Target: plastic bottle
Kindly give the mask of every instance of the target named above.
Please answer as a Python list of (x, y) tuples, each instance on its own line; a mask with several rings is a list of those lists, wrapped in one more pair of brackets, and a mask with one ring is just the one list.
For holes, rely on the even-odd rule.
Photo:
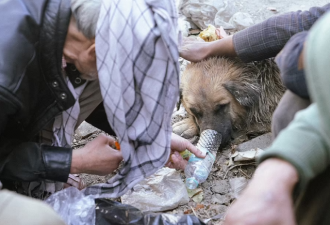
[(221, 143), (222, 135), (217, 132), (213, 130), (207, 129), (202, 132), (199, 140), (196, 147), (200, 150), (206, 153), (206, 158), (199, 158), (192, 154), (189, 159), (188, 163), (185, 169), (186, 181), (186, 187), (189, 189), (196, 189), (200, 183), (204, 182), (207, 178), (212, 168), (213, 164), (215, 160), (217, 151)]

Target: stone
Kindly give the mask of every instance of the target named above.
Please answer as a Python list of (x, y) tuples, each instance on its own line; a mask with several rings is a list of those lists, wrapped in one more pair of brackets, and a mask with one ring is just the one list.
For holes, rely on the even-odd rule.
[(215, 205), (210, 205), (208, 209), (208, 213), (210, 217), (212, 217), (220, 214), (226, 212), (228, 207), (224, 205), (220, 205), (214, 204)]
[(231, 196), (227, 194), (226, 195), (216, 194), (215, 194), (212, 200), (213, 203), (217, 203), (221, 205), (226, 204), (224, 205), (229, 205), (231, 198)]
[(272, 135), (271, 133), (267, 133), (263, 135), (262, 135), (248, 141), (238, 145), (236, 149), (236, 150), (241, 152), (246, 151), (253, 149), (259, 148), (264, 150), (266, 148), (272, 143)]
[(219, 180), (215, 181), (213, 186), (212, 187), (212, 191), (216, 193), (223, 194), (229, 193), (228, 192), (230, 187), (228, 181), (226, 180)]

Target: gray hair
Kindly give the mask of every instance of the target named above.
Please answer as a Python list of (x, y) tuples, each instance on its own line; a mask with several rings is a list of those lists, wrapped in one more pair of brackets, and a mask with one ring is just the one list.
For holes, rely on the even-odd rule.
[(71, 10), (73, 15), (76, 20), (77, 26), (79, 31), (83, 33), (85, 37), (91, 39), (95, 37), (97, 22), (99, 15), (102, 0), (71, 0)]

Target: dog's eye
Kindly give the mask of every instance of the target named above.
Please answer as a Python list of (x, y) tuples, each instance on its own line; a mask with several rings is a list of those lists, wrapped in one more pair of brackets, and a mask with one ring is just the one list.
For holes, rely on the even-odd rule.
[(225, 104), (219, 104), (215, 106), (214, 111), (216, 113), (223, 111), (228, 105), (229, 103)]
[(198, 117), (196, 118), (202, 117), (202, 113), (198, 111), (198, 110), (194, 108), (190, 108), (191, 113), (196, 117)]

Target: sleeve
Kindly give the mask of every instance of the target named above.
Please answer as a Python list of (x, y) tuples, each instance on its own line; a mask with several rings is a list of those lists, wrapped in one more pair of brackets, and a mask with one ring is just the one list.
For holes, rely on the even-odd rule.
[(321, 122), (317, 105), (314, 103), (306, 109), (300, 112), (298, 112), (295, 118), (286, 129), (283, 130), (274, 141), (273, 143), (258, 160), (259, 163), (269, 158), (280, 158), (289, 162), (296, 168), (299, 174), (299, 183), (297, 189), (298, 191), (304, 189), (309, 181), (324, 170), (325, 170), (330, 163), (330, 147), (327, 142), (328, 136), (321, 128)]
[(269, 58), (274, 57), (279, 53), (291, 36), (302, 31), (309, 30), (316, 20), (323, 15), (326, 11), (330, 9), (330, 3), (322, 7), (314, 7), (307, 11), (302, 11), (292, 12), (272, 17), (262, 22), (234, 34), (233, 39), (234, 47), (237, 54), (244, 62), (256, 61)]
[(0, 96), (0, 104), (2, 109), (0, 111), (0, 180), (2, 179), (26, 181), (33, 181), (43, 179), (48, 179), (58, 181), (66, 182), (71, 168), (72, 152), (72, 148), (62, 148), (44, 145), (33, 142), (23, 142), (20, 140), (14, 138), (16, 137), (8, 138), (5, 134), (5, 128), (7, 124), (8, 118), (14, 111), (10, 104), (6, 104), (6, 101), (2, 101)]
[(298, 33), (291, 37), (279, 54), (277, 55), (275, 60), (281, 72), (281, 77), (284, 84), (288, 89), (299, 96), (303, 98), (309, 98), (309, 95), (306, 80), (305, 73), (303, 68), (299, 69), (298, 66), (299, 58), (303, 50), (305, 41), (308, 35), (308, 31), (305, 31)]

